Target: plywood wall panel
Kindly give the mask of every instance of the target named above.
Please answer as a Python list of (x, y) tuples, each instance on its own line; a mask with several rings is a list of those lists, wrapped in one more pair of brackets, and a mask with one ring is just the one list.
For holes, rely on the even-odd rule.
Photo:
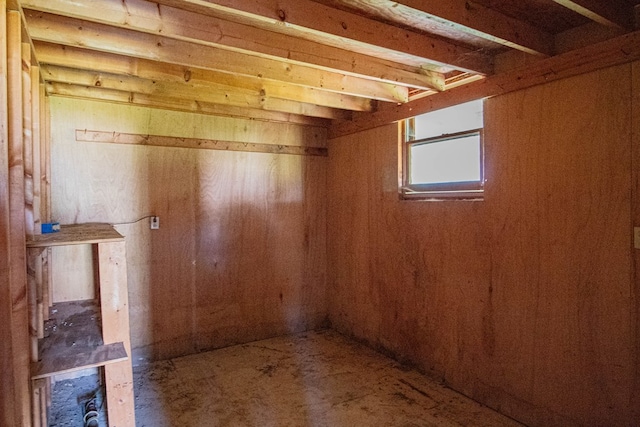
[[(197, 240), (197, 252), (201, 261), (196, 270), (198, 329), (204, 331), (198, 347), (211, 348), (219, 340), (231, 343), (252, 340), (277, 326), (278, 333), (288, 333), (307, 329), (321, 318), (324, 308), (324, 225), (323, 216), (310, 211), (324, 212), (314, 208), (323, 202), (325, 193), (322, 189), (325, 181), (324, 160), (307, 157), (250, 153), (222, 153), (218, 155), (202, 152), (198, 163), (199, 187), (198, 223), (205, 225)], [(245, 330), (236, 326), (243, 323), (263, 326), (264, 330)], [(218, 325), (227, 325), (222, 332)]]
[[(126, 236), (132, 343), (137, 359), (162, 359), (196, 351), (315, 327), (326, 318), (325, 275), (326, 268), (325, 243), (326, 158), (300, 156), (74, 142), (74, 129), (84, 129), (170, 136), (295, 145), (326, 146), (325, 130), (309, 127), (177, 113), (149, 109), (52, 98), (52, 194), (54, 218), (62, 223), (91, 221), (126, 222), (151, 214), (160, 216), (160, 230), (150, 230), (148, 218), (138, 223), (117, 225), (118, 230)], [(89, 268), (90, 259), (80, 265), (82, 270)], [(68, 285), (83, 288), (82, 282), (72, 282)]]
[[(632, 64), (632, 118), (632, 198), (631, 202), (632, 216), (632, 222), (634, 227), (640, 227), (640, 62), (636, 62)], [(634, 362), (635, 370), (633, 392), (630, 401), (631, 415), (633, 419), (640, 419), (640, 249), (634, 247), (633, 256), (634, 273), (631, 288), (631, 316), (632, 320), (631, 327), (635, 334), (635, 341)]]
[[(329, 142), (329, 314), (335, 327), (433, 372), (456, 389), (531, 425), (628, 425), (632, 420), (629, 402), (635, 374), (635, 330), (629, 279), (631, 275), (630, 235), (631, 173), (631, 95), (629, 66), (621, 66), (492, 99), (486, 102), (486, 194), (483, 202), (446, 201), (442, 202), (399, 201), (397, 194), (397, 126), (387, 126)], [(601, 81), (616, 82), (604, 87)]]

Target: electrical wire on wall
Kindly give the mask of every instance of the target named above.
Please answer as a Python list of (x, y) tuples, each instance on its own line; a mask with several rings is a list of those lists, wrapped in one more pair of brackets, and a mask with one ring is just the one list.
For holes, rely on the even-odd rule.
[(149, 214), (151, 215), (146, 215), (137, 219), (133, 221), (125, 222), (111, 223), (109, 224), (113, 226), (126, 225), (130, 225), (135, 224), (146, 219), (155, 217), (157, 215)]

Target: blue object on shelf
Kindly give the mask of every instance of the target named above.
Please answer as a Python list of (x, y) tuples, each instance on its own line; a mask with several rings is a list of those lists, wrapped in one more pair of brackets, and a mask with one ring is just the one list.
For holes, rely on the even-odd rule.
[(57, 222), (53, 222), (51, 223), (42, 223), (41, 226), (41, 233), (43, 234), (52, 233), (60, 231), (60, 224)]

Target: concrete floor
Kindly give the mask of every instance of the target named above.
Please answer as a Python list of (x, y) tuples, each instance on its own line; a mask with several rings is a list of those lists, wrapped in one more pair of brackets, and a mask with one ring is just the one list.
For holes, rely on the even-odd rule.
[(322, 331), (261, 341), (155, 363), (134, 369), (137, 427), (184, 426), (492, 426), (519, 426), (521, 425), (488, 409), (387, 358), (332, 331)]

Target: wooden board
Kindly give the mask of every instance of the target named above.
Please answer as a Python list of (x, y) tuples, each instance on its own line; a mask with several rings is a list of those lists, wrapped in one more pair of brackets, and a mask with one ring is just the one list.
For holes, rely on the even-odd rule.
[(97, 301), (86, 300), (54, 304), (51, 309), (51, 318), (45, 325), (45, 337), (39, 341), (39, 352), (37, 360), (31, 364), (31, 379), (45, 378), (51, 376), (128, 360), (128, 355), (123, 342), (109, 343), (105, 344), (102, 335), (101, 316)]
[(486, 102), (485, 129), (487, 182), (484, 202), (416, 202), (397, 199), (397, 126), (392, 125), (330, 141), (328, 185), (329, 202), (328, 289), (331, 325), (439, 376), (453, 388), (528, 425), (630, 425), (637, 419), (629, 404), (637, 374), (637, 300), (632, 299), (631, 232), (631, 104), (630, 65), (623, 65), (494, 98)]
[(33, 364), (31, 369), (32, 375), (32, 379), (39, 379), (83, 369), (99, 367), (109, 364), (128, 360), (127, 352), (125, 351), (123, 343), (119, 342), (97, 347), (91, 351), (87, 352), (80, 352), (69, 355), (48, 358)]
[[(121, 234), (126, 235), (131, 335), (134, 359), (161, 359), (192, 353), (200, 348), (213, 348), (316, 327), (324, 324), (326, 317), (325, 273), (326, 269), (326, 157), (116, 144), (75, 143), (75, 129), (102, 129), (122, 133), (307, 147), (326, 147), (326, 129), (299, 125), (205, 116), (52, 97), (52, 174), (55, 178), (52, 189), (52, 216), (61, 222), (98, 221), (112, 223), (129, 222), (146, 215), (159, 215), (160, 230), (150, 230), (148, 221), (115, 226)], [(91, 256), (84, 261), (74, 252), (87, 274), (74, 275), (70, 281), (55, 280), (56, 295), (77, 295), (75, 291), (86, 286), (83, 280), (92, 270)]]
[[(8, 150), (2, 149), (0, 153), (0, 283), (6, 284), (10, 282), (10, 270), (11, 256), (10, 236), (11, 232), (9, 198), (10, 189), (9, 184), (9, 163)], [(13, 375), (6, 375), (0, 383), (0, 425), (16, 425), (16, 411), (14, 391), (14, 380)], [(7, 27), (6, 0), (0, 0), (0, 99), (6, 100), (8, 96), (7, 77)], [(0, 286), (0, 324), (5, 326), (0, 329), (0, 343), (11, 343), (13, 329), (11, 323), (12, 319), (11, 290), (10, 286)], [(8, 104), (3, 101), (0, 105), (0, 142), (4, 148), (9, 140), (8, 125)], [(1, 345), (0, 350), (0, 372), (13, 372), (13, 359), (10, 345)]]
[(15, 405), (16, 425), (28, 425), (30, 419), (29, 360), (29, 333), (26, 279), (26, 252), (24, 247), (25, 231), (25, 192), (23, 146), (22, 139), (23, 126), (22, 107), (22, 30), (20, 13), (16, 11), (7, 11), (7, 39), (8, 57), (7, 61), (8, 109), (8, 136), (9, 174), (8, 179), (10, 216), (8, 224), (10, 225), (10, 268), (11, 310), (12, 316), (11, 323), (13, 367), (13, 378)]
[[(131, 354), (129, 312), (125, 242), (117, 242), (99, 243), (98, 248), (98, 255), (100, 290), (100, 301), (102, 321), (102, 334), (105, 344), (117, 342), (122, 342), (127, 354)], [(109, 426), (135, 427), (133, 377), (131, 361), (122, 362), (105, 365), (104, 369), (105, 387)]]
[(95, 223), (91, 224), (82, 224), (62, 225), (59, 232), (48, 233), (31, 237), (26, 244), (29, 248), (42, 247), (61, 246), (79, 244), (87, 244), (124, 241), (124, 237), (115, 230), (112, 225), (101, 223)]
[(279, 154), (304, 155), (327, 156), (327, 149), (322, 147), (307, 147), (256, 143), (200, 139), (192, 138), (181, 138), (153, 135), (146, 135), (84, 130), (76, 130), (76, 141), (85, 142), (95, 142), (167, 147), (188, 148), (229, 151), (252, 152)]
[[(632, 227), (640, 227), (640, 60), (632, 65), (632, 116), (631, 118), (632, 128)], [(635, 333), (635, 349), (634, 353), (635, 361), (635, 366), (640, 366), (640, 249), (634, 247), (632, 260), (634, 268), (634, 274), (631, 288), (632, 316)], [(636, 420), (640, 418), (640, 370), (636, 369), (632, 397), (630, 403), (632, 418)]]

